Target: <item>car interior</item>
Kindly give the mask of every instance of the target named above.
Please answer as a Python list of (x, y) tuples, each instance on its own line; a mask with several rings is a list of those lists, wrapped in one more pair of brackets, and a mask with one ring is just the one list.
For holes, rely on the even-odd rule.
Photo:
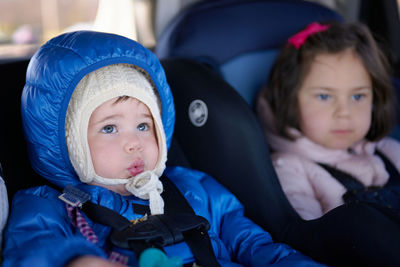
[[(291, 35), (313, 21), (346, 21), (344, 17), (332, 9), (314, 2), (295, 0), (220, 0), (216, 1), (198, 1), (182, 9), (160, 33), (154, 52), (160, 59), (174, 95), (176, 114), (175, 134), (169, 151), (167, 166), (179, 165), (193, 168), (210, 174), (237, 196), (245, 207), (246, 215), (270, 233), (277, 242), (285, 242), (316, 260), (330, 265), (373, 264), (382, 263), (372, 256), (365, 257), (366, 251), (358, 251), (359, 255), (352, 255), (353, 263), (346, 251), (319, 242), (319, 235), (331, 225), (328, 221), (337, 220), (336, 214), (340, 213), (340, 207), (316, 220), (304, 221), (293, 209), (283, 193), (272, 164), (268, 146), (254, 110), (254, 102), (258, 92), (267, 80), (269, 71), (280, 48)], [(23, 134), (20, 113), (20, 100), (29, 58), (0, 63), (0, 76), (2, 81), (1, 100), (1, 123), (7, 127), (2, 133), (0, 159), (11, 204), (13, 194), (20, 189), (49, 183), (31, 169)], [(394, 67), (393, 82), (400, 91), (400, 64), (400, 22), (396, 1), (368, 1), (361, 2), (357, 19), (367, 24), (381, 42), (392, 61)], [(392, 135), (400, 140), (400, 131), (396, 128)], [(339, 227), (331, 233), (341, 232)], [(373, 243), (369, 249), (373, 252)]]

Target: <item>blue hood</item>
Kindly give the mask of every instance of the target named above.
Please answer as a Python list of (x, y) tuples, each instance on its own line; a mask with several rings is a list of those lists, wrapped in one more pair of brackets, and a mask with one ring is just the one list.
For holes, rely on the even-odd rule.
[(76, 184), (81, 183), (69, 159), (65, 138), (65, 121), (68, 104), (71, 96), (76, 86), (85, 75), (97, 69), (110, 64), (125, 63), (135, 65), (145, 70), (151, 77), (160, 95), (162, 106), (162, 120), (167, 140), (168, 148), (172, 137), (175, 118), (175, 113), (172, 94), (166, 79), (165, 74), (159, 61), (152, 52), (130, 39), (118, 35), (87, 31), (79, 31), (58, 36), (49, 41), (40, 48), (31, 59), (28, 67), (26, 81), (21, 100), (21, 107), (23, 127), (28, 147), (29, 157), (34, 170), (57, 186), (63, 187), (68, 184)]

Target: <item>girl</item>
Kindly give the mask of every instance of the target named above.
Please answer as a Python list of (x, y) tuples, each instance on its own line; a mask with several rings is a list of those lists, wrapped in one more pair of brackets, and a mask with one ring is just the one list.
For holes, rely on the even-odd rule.
[[(289, 39), (288, 43), (282, 50), (272, 71), (268, 86), (262, 91), (258, 100), (257, 109), (273, 152), (273, 162), (282, 187), (290, 203), (302, 218), (308, 220), (318, 218), (338, 206), (348, 202), (367, 201), (382, 206), (395, 205), (398, 198), (392, 191), (379, 189), (390, 183), (395, 183), (400, 171), (400, 144), (387, 136), (395, 123), (395, 97), (389, 76), (388, 63), (367, 28), (359, 23), (347, 24), (334, 22), (325, 24), (313, 23)], [(393, 213), (397, 210), (383, 208), (384, 212)]]

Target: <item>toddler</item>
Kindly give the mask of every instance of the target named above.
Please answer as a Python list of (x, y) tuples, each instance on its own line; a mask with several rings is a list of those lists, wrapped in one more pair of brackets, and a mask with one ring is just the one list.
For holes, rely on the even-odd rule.
[(45, 43), (32, 58), (28, 67), (26, 84), (22, 97), (22, 110), (23, 124), (32, 166), (40, 174), (54, 184), (54, 188), (43, 186), (20, 191), (14, 197), (10, 219), (5, 235), (4, 266), (149, 266), (148, 262), (140, 256), (146, 254), (146, 259), (156, 258), (148, 255), (149, 247), (159, 248), (172, 263), (160, 263), (159, 266), (175, 266), (194, 263), (204, 266), (264, 266), (275, 263), (285, 266), (303, 265), (312, 266), (318, 264), (284, 244), (273, 243), (269, 234), (243, 216), (243, 208), (236, 198), (212, 178), (204, 173), (179, 167), (166, 167), (167, 151), (172, 137), (175, 115), (172, 95), (163, 70), (158, 60), (150, 51), (133, 41), (117, 35), (86, 31), (63, 34)]

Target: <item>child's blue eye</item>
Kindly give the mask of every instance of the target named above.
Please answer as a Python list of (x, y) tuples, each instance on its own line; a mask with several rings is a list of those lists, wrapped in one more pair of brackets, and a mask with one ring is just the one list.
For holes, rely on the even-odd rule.
[(116, 127), (113, 125), (107, 125), (103, 127), (101, 131), (103, 133), (115, 133), (116, 131)]
[(325, 101), (329, 99), (330, 97), (330, 95), (326, 94), (318, 94), (317, 97), (320, 101), (321, 100)]
[(146, 123), (142, 123), (138, 125), (137, 128), (139, 131), (147, 131), (149, 127), (148, 126)]
[(356, 101), (362, 100), (361, 99), (365, 96), (362, 94), (356, 94), (352, 96), (352, 99)]

